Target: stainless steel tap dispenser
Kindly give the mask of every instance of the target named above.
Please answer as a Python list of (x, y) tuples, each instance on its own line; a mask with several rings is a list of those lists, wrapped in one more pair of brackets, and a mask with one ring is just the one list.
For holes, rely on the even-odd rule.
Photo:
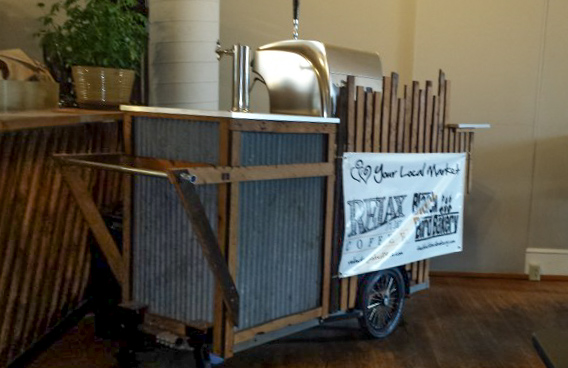
[(219, 42), (218, 41), (216, 53), (219, 60), (224, 55), (229, 55), (233, 57), (233, 79), (232, 102), (232, 111), (239, 112), (249, 112), (250, 108), (250, 93), (249, 89), (250, 79), (250, 47), (245, 45), (236, 44), (232, 48), (223, 50)]

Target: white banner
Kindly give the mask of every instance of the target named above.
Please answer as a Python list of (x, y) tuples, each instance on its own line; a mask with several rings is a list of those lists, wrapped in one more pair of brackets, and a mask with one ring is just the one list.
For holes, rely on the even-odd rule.
[(343, 180), (345, 219), (345, 230), (342, 255), (339, 270), (341, 278), (393, 267), (445, 254), (462, 251), (463, 213), (466, 155), (462, 153), (456, 154), (414, 154), (346, 153), (343, 157)]

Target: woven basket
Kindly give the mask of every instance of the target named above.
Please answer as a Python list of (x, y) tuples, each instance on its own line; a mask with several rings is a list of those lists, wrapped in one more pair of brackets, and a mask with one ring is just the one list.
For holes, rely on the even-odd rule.
[(135, 76), (134, 70), (108, 68), (84, 66), (72, 66), (72, 72), (77, 102), (80, 107), (93, 108), (115, 108), (119, 105), (129, 103)]

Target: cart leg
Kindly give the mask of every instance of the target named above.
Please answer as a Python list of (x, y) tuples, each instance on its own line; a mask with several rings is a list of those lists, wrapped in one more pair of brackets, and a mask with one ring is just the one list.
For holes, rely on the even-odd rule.
[(209, 349), (206, 344), (200, 344), (198, 345), (194, 345), (193, 347), (194, 357), (196, 365), (197, 368), (211, 368), (212, 366), (211, 362)]

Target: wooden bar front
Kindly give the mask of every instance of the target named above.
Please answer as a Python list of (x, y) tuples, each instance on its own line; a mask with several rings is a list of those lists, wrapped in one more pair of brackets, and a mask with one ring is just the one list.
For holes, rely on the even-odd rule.
[[(122, 150), (122, 143), (120, 122), (122, 113), (73, 110), (55, 110), (0, 114), (0, 367), (11, 362), (85, 302), (85, 292), (90, 273), (91, 257), (88, 240), (88, 228), (52, 160), (51, 155), (60, 152), (81, 153), (104, 152), (117, 152)], [(89, 185), (99, 206), (109, 208), (120, 200), (121, 192), (120, 177), (116, 174), (81, 169), (81, 176)]]

